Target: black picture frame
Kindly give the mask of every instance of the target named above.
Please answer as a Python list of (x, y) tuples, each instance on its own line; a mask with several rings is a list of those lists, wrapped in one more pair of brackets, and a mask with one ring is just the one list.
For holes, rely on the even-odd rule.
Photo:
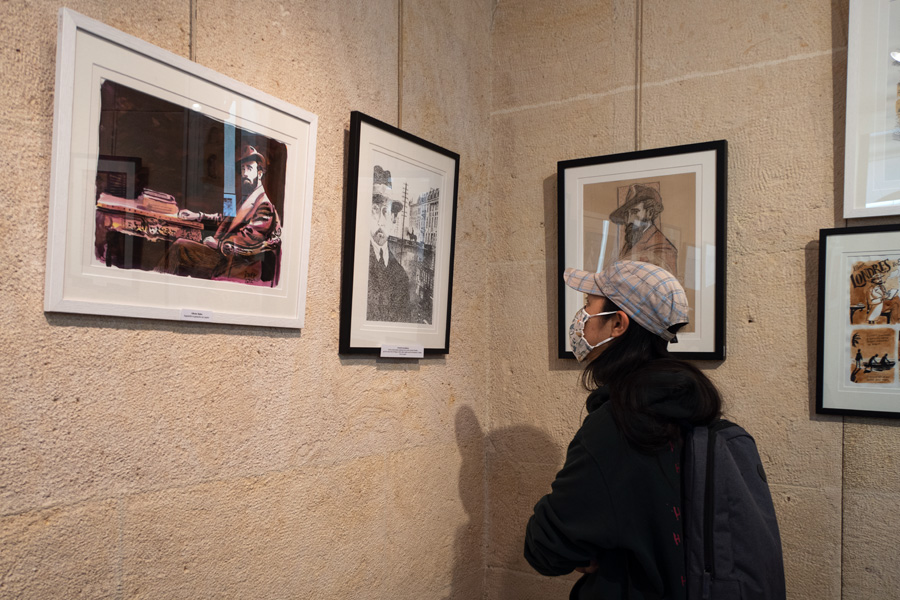
[(898, 356), (900, 349), (900, 224), (820, 229), (818, 288), (816, 410), (818, 414), (900, 418), (900, 370)]
[[(673, 272), (685, 287), (692, 310), (691, 322), (678, 336), (679, 343), (669, 345), (669, 350), (685, 360), (724, 360), (726, 352), (725, 330), (727, 162), (727, 140), (714, 141), (569, 160), (558, 161), (558, 354), (560, 358), (574, 358), (567, 339), (571, 316), (583, 305), (582, 295), (564, 284), (562, 274), (567, 266), (590, 271), (600, 270), (619, 256), (659, 264)], [(655, 206), (647, 228), (628, 230), (618, 209), (639, 200), (642, 194), (634, 194), (635, 185), (654, 188)], [(651, 239), (659, 238), (660, 244), (650, 244)]]
[(458, 154), (358, 111), (352, 111), (350, 122), (350, 142), (343, 247), (339, 350), (340, 354), (383, 353), (386, 347), (420, 350), (425, 354), (448, 354), (449, 347), (458, 183), (460, 158)]

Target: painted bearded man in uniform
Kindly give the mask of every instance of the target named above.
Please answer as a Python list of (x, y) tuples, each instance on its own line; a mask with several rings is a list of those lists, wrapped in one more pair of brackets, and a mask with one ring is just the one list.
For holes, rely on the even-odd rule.
[(649, 185), (635, 184), (629, 187), (624, 203), (610, 214), (610, 221), (625, 228), (625, 240), (619, 254), (619, 260), (632, 260), (646, 262), (660, 266), (677, 276), (677, 250), (657, 226), (659, 216), (663, 209), (663, 205), (659, 192)]
[(395, 225), (402, 205), (391, 197), (391, 184), (390, 173), (375, 165), (370, 225), (369, 264), (366, 321), (410, 322), (409, 278), (403, 267), (390, 250), (388, 243), (388, 235)]
[[(266, 194), (262, 181), (266, 168), (266, 158), (252, 146), (245, 145), (236, 165), (240, 168), (242, 199), (234, 217), (183, 210), (178, 213), (179, 219), (219, 223), (214, 236), (208, 236), (200, 243), (184, 239), (176, 240), (156, 269), (167, 273), (208, 279), (223, 279), (254, 284), (263, 283), (263, 258), (269, 251), (277, 253), (281, 240), (281, 225), (276, 209)], [(276, 286), (278, 269), (276, 264), (274, 274), (268, 274), (269, 283)]]

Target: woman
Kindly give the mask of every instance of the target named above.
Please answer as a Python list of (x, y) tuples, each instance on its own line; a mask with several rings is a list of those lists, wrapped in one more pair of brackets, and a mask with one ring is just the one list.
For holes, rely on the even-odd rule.
[(672, 357), (666, 347), (689, 318), (685, 291), (672, 274), (654, 265), (634, 261), (618, 261), (597, 274), (567, 269), (563, 278), (568, 286), (587, 294), (586, 306), (575, 314), (569, 335), (576, 358), (587, 363), (581, 381), (591, 392), (587, 400), (588, 415), (568, 448), (565, 464), (553, 483), (551, 492), (537, 503), (526, 530), (525, 558), (543, 575), (564, 575), (574, 570), (584, 573), (572, 590), (570, 598), (684, 599), (685, 595), (681, 510), (681, 443), (683, 427), (709, 423), (721, 414), (721, 398), (712, 383), (695, 366)]

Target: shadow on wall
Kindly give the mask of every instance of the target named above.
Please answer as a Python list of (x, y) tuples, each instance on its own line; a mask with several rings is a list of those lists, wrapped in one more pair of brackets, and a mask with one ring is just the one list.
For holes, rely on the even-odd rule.
[(483, 531), (484, 499), (483, 482), (484, 448), (485, 440), (481, 427), (473, 410), (468, 405), (457, 410), (455, 422), (455, 432), (461, 460), (458, 489), (463, 506), (469, 520), (458, 528), (454, 541), (452, 577), (448, 600), (483, 597), (483, 579), (481, 575), (483, 563), (482, 535)]
[[(531, 598), (535, 592), (535, 579), (545, 579), (531, 569), (523, 556), (525, 527), (537, 500), (550, 491), (550, 484), (563, 463), (563, 452), (544, 431), (531, 426), (512, 426), (485, 433), (472, 409), (466, 405), (457, 411), (455, 422), (457, 442), (462, 458), (459, 480), (460, 497), (468, 516), (468, 522), (459, 527), (455, 538), (452, 582), (448, 599), (457, 600), (485, 597), (499, 600)], [(482, 526), (487, 528), (486, 560), (482, 561)], [(482, 564), (487, 564), (489, 577), (481, 579)], [(487, 496), (483, 491), (482, 472), (486, 472)], [(487, 510), (488, 520), (483, 519)]]

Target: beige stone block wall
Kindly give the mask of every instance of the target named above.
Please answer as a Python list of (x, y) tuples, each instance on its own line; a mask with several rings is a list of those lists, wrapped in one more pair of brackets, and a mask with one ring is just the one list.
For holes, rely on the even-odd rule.
[[(479, 598), (483, 591), (484, 453), (488, 359), (487, 267), (490, 146), (490, 4), (487, 0), (446, 1), (250, 2), (182, 0), (161, 3), (85, 1), (65, 5), (319, 115), (305, 330), (298, 331), (42, 313), (58, 2), (14, 0), (0, 4), (0, 98), (0, 145), (7, 150), (8, 173), (0, 181), (0, 348), (0, 598)], [(355, 109), (397, 125), (447, 147), (464, 155), (457, 219), (457, 260), (449, 356), (415, 361), (338, 356), (344, 193), (350, 111)]]
[[(490, 418), (495, 429), (520, 427), (523, 444), (546, 449), (547, 459), (534, 464), (502, 449), (487, 453), (489, 548), (487, 582), (488, 598), (526, 597), (539, 588), (543, 598), (565, 598), (571, 583), (537, 577), (521, 559), (524, 524), (531, 511), (521, 507), (546, 492), (581, 417), (585, 393), (577, 388), (578, 366), (556, 359), (556, 161), (718, 139), (729, 142), (727, 236), (727, 360), (697, 363), (724, 392), (727, 414), (747, 427), (757, 439), (768, 474), (782, 530), (790, 598), (897, 598), (895, 531), (900, 523), (889, 509), (897, 502), (896, 449), (888, 441), (896, 428), (882, 419), (853, 423), (814, 414), (818, 229), (842, 225), (844, 110), (848, 3), (807, 1), (740, 3), (705, 1), (611, 0), (604, 2), (510, 0), (499, 3), (494, 15), (493, 226), (498, 238), (491, 246), (498, 301), (492, 319), (505, 334), (497, 337), (492, 372)], [(500, 523), (520, 522), (518, 531), (495, 532)]]
[[(557, 160), (717, 139), (729, 140), (727, 361), (700, 364), (725, 393), (728, 413), (755, 434), (769, 475), (785, 547), (790, 598), (899, 598), (896, 554), (900, 492), (893, 422), (819, 417), (813, 413), (818, 228), (841, 226), (847, 0), (744, 3), (642, 0), (395, 0), (283, 3), (183, 0), (158, 3), (82, 0), (65, 5), (319, 115), (306, 329), (295, 331), (42, 313), (58, 0), (13, 0), (0, 5), (0, 144), (10, 156), (0, 190), (0, 491), (0, 598), (182, 598), (195, 597), (565, 599), (575, 577), (546, 578), (532, 572), (521, 556), (525, 521), (548, 486), (584, 413), (577, 364), (556, 359)], [(355, 108), (462, 154), (450, 355), (413, 362), (337, 356), (340, 266), (349, 112)]]
[(117, 551), (118, 535), (118, 502), (115, 498), (96, 502), (76, 503), (65, 506), (23, 512), (0, 517), (0, 545), (3, 549), (3, 576), (0, 580), (0, 598), (114, 598), (118, 584), (119, 556)]
[(852, 591), (847, 598), (900, 598), (900, 561), (897, 550), (900, 546), (900, 528), (897, 524), (897, 508), (900, 501), (900, 452), (897, 448), (898, 423), (875, 419), (847, 418), (845, 426), (844, 489), (844, 516), (843, 529), (845, 560), (844, 571), (844, 588)]

